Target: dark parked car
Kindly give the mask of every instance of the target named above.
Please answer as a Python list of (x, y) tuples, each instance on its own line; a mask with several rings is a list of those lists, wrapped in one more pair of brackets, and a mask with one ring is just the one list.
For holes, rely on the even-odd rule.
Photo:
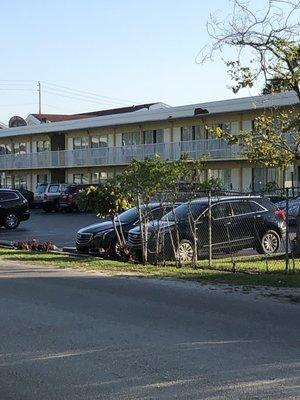
[(59, 206), (61, 210), (72, 211), (78, 210), (78, 207), (76, 203), (76, 199), (80, 191), (92, 185), (77, 184), (79, 185), (74, 184), (74, 185), (67, 186), (64, 191), (60, 194), (59, 201)]
[(34, 194), (33, 192), (22, 187), (18, 188), (15, 189), (18, 190), (28, 202), (29, 208), (31, 208), (33, 207), (34, 199)]
[[(79, 253), (90, 253), (107, 255), (115, 257), (119, 254), (117, 237), (112, 221), (108, 220), (80, 229), (77, 234), (76, 241), (76, 248)], [(127, 237), (128, 231), (133, 227), (139, 224), (139, 217), (137, 208), (135, 207), (122, 212), (116, 219), (116, 224), (118, 228), (121, 225), (125, 240)], [(142, 205), (143, 212), (147, 212), (149, 221), (159, 219), (167, 212), (171, 210), (171, 204), (150, 203), (148, 206)]]
[(0, 189), (0, 225), (5, 227), (8, 229), (13, 229), (17, 228), (20, 222), (30, 219), (30, 213), (29, 209), (28, 202), (18, 190), (4, 189)]
[[(276, 253), (280, 246), (281, 240), (285, 237), (286, 231), (285, 214), (266, 198), (251, 196), (246, 197), (237, 196), (231, 197), (212, 198), (211, 218), (213, 252), (229, 252), (247, 248), (255, 248), (259, 253), (268, 254)], [(179, 236), (179, 245), (176, 251), (182, 261), (192, 261), (194, 253), (194, 238), (191, 227), (190, 212), (195, 220), (197, 243), (198, 256), (207, 255), (209, 246), (209, 232), (208, 199), (202, 198), (180, 205), (175, 211)], [(172, 242), (176, 245), (176, 224), (173, 211), (163, 217), (157, 224), (149, 223), (149, 253), (155, 254), (157, 232), (160, 231), (159, 252), (164, 254), (164, 259), (174, 259), (174, 251)], [(139, 227), (135, 227), (128, 233), (128, 245), (137, 255), (141, 255), (141, 240)]]

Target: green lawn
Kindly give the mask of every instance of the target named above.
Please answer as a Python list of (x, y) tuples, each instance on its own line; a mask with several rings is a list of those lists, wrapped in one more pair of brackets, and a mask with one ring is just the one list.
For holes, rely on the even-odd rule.
[(268, 266), (269, 272), (266, 272), (266, 261), (264, 257), (259, 256), (255, 256), (244, 258), (236, 258), (237, 273), (231, 273), (232, 264), (230, 258), (219, 260), (213, 260), (213, 269), (208, 269), (206, 260), (199, 261), (197, 270), (187, 266), (181, 268), (177, 268), (173, 265), (155, 267), (150, 265), (146, 266), (125, 262), (121, 262), (110, 260), (103, 260), (95, 258), (84, 258), (54, 253), (43, 253), (6, 249), (1, 248), (0, 251), (0, 259), (15, 261), (44, 266), (56, 266), (62, 268), (72, 268), (84, 270), (105, 272), (113, 275), (120, 274), (136, 274), (137, 276), (156, 277), (169, 277), (188, 280), (198, 281), (204, 283), (225, 283), (235, 285), (263, 285), (281, 287), (300, 287), (300, 260), (296, 260), (295, 265), (295, 273), (284, 274), (284, 259), (268, 259)]

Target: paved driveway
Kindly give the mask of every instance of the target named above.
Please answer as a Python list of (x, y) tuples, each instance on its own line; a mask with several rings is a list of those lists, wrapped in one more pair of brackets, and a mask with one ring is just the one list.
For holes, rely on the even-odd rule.
[(35, 238), (41, 241), (46, 241), (51, 240), (57, 247), (71, 246), (75, 246), (75, 237), (77, 232), (80, 228), (100, 221), (98, 217), (92, 214), (84, 213), (52, 213), (48, 214), (41, 210), (31, 210), (31, 217), (28, 221), (22, 222), (16, 230), (10, 231), (4, 229), (0, 229), (0, 240), (11, 240), (13, 241), (28, 240)]
[(254, 293), (244, 294), (231, 290), (198, 284), (135, 278), (115, 278), (43, 267), (31, 267), (0, 262), (0, 400), (105, 400), (178, 399), (200, 400), (225, 399), (240, 400), (259, 399), (286, 400), (299, 399), (299, 332), (300, 328), (299, 305), (268, 298), (258, 297)]

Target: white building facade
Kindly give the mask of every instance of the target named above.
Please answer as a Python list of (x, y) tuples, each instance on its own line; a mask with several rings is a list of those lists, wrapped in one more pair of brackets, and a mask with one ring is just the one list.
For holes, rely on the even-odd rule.
[(298, 106), (298, 100), (292, 92), (273, 95), (260, 96), (175, 107), (167, 107), (160, 102), (156, 107), (126, 113), (39, 124), (0, 130), (0, 172), (1, 186), (14, 187), (24, 186), (33, 191), (37, 184), (42, 182), (81, 183), (97, 184), (119, 173), (134, 159), (144, 159), (157, 153), (165, 160), (174, 160), (179, 158), (182, 152), (186, 152), (193, 158), (204, 156), (206, 168), (203, 175), (203, 180), (213, 176), (220, 178), (225, 189), (237, 191), (259, 191), (269, 182), (276, 182), (280, 187), (290, 186), (292, 177), (294, 186), (298, 186), (298, 166), (296, 165), (285, 171), (274, 168), (262, 168), (251, 165), (243, 155), (239, 146), (227, 144), (224, 140), (211, 137), (206, 127), (219, 126), (233, 134), (237, 134), (242, 130), (251, 131), (254, 119), (263, 112), (274, 107), (287, 108)]

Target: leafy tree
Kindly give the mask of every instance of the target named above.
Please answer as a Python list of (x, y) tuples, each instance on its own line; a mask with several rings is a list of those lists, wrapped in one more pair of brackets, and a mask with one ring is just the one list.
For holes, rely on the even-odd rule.
[[(147, 205), (153, 197), (158, 195), (162, 196), (161, 200), (163, 208), (163, 197), (169, 202), (176, 202), (179, 188), (179, 181), (182, 179), (189, 181), (197, 182), (200, 176), (204, 166), (204, 162), (200, 159), (194, 160), (189, 158), (188, 154), (183, 153), (178, 161), (165, 161), (161, 159), (159, 155), (155, 155), (142, 161), (134, 159), (124, 172), (121, 178), (121, 185), (123, 189), (131, 193), (136, 199), (138, 209), (140, 216), (140, 226), (142, 241), (143, 262), (147, 264), (148, 254), (148, 246), (147, 242), (148, 238), (147, 227), (149, 216)], [(141, 206), (142, 203), (146, 205), (142, 211)], [(177, 233), (176, 237), (177, 243), (180, 237)]]
[(263, 93), (273, 93), (287, 91), (292, 91), (295, 95), (295, 106), (283, 111), (275, 108), (256, 118), (253, 132), (242, 132), (238, 137), (230, 135), (219, 128), (210, 129), (216, 136), (225, 138), (229, 143), (239, 142), (245, 155), (249, 158), (250, 162), (268, 167), (273, 166), (285, 167), (298, 158), (300, 141), (300, 118), (299, 114), (300, 94), (300, 25), (298, 19), (300, 8), (300, 2), (296, 0), (268, 0), (265, 8), (262, 11), (251, 9), (248, 2), (233, 0), (232, 12), (223, 22), (212, 16), (207, 24), (207, 29), (212, 41), (200, 53), (200, 62), (204, 62), (227, 47), (237, 50), (238, 58), (235, 60), (225, 61), (229, 75), (233, 83), (231, 88), (235, 94), (242, 88), (251, 87), (255, 84), (263, 84)]
[(132, 198), (130, 194), (124, 192), (124, 191), (116, 179), (110, 179), (100, 186), (96, 187), (95, 186), (91, 186), (81, 191), (80, 192), (77, 198), (77, 203), (80, 209), (84, 209), (88, 211), (96, 213), (100, 218), (114, 217), (131, 206), (132, 202)]

